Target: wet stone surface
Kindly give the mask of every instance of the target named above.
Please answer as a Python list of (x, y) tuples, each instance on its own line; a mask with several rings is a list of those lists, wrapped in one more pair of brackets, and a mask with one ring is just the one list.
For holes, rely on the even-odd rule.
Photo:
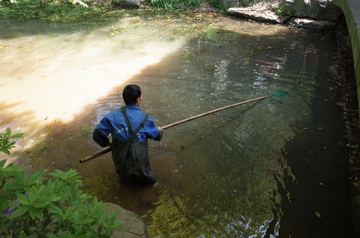
[(120, 231), (114, 231), (112, 237), (115, 238), (144, 238), (149, 237), (147, 231), (145, 224), (142, 220), (140, 216), (131, 211), (125, 209), (117, 205), (110, 203), (105, 203), (109, 206), (106, 212), (109, 216), (110, 215), (115, 212), (116, 214), (116, 220), (124, 221), (123, 222), (121, 226), (126, 230)]

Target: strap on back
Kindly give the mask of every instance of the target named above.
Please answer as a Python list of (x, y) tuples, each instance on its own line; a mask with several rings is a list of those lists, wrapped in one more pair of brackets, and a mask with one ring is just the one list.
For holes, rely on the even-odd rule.
[(147, 113), (144, 119), (140, 124), (138, 127), (135, 131), (135, 133), (132, 128), (128, 117), (126, 113), (126, 109), (123, 107), (122, 106), (121, 110), (123, 114), (129, 130), (131, 135), (129, 139), (127, 140), (129, 141), (133, 141), (137, 134), (141, 129), (142, 128), (144, 127), (147, 120), (149, 116)]

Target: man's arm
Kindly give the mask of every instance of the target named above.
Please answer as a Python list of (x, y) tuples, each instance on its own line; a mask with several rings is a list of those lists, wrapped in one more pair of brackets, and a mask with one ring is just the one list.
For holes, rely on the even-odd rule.
[(162, 139), (163, 135), (163, 129), (160, 127), (158, 127), (159, 132), (158, 135), (153, 139), (156, 141), (160, 141)]
[(105, 147), (110, 145), (110, 141), (109, 141), (108, 137), (104, 136), (96, 129), (94, 129), (93, 134), (93, 140), (102, 147)]

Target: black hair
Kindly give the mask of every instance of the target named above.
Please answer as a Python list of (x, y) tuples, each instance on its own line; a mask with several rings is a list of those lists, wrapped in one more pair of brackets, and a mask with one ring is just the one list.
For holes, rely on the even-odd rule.
[(141, 96), (141, 90), (139, 86), (137, 85), (128, 85), (124, 88), (123, 93), (123, 98), (126, 105), (135, 105), (136, 103), (136, 99)]

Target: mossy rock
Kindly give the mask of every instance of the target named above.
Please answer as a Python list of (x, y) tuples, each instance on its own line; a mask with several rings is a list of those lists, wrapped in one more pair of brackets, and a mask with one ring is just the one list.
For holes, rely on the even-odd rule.
[(310, 0), (305, 1), (303, 0), (281, 0), (280, 6), (284, 11), (288, 15), (293, 17), (308, 18), (319, 20), (336, 20), (341, 16), (341, 11), (334, 2), (336, 0), (316, 0), (318, 1)]

